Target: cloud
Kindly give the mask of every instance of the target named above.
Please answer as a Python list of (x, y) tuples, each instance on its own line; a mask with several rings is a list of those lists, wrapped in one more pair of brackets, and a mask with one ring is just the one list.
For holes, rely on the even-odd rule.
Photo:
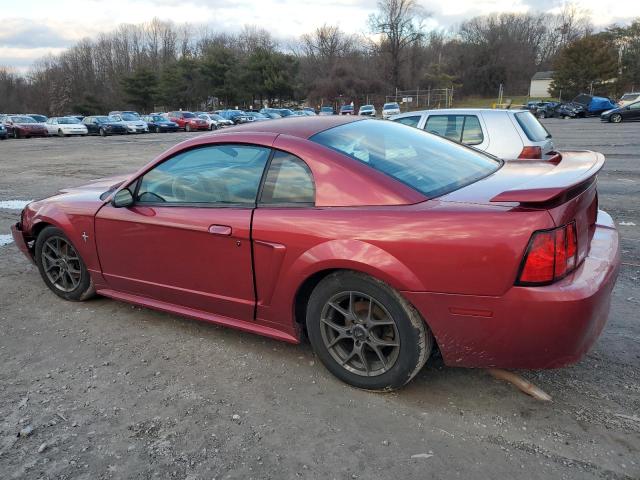
[(54, 27), (47, 24), (38, 22), (25, 18), (12, 19), (4, 20), (2, 29), (0, 31), (0, 47), (17, 48), (58, 48), (67, 47), (74, 43), (75, 39), (58, 30)]

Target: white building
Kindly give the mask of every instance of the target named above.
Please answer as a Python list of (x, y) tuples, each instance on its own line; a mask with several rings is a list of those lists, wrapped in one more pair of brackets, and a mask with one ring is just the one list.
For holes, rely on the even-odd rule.
[(529, 94), (529, 98), (544, 98), (552, 96), (550, 92), (553, 71), (543, 71), (541, 72), (536, 72), (531, 80)]

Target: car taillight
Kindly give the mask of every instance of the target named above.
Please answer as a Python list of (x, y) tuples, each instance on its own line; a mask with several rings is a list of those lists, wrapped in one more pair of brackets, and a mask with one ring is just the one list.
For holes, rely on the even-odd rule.
[(559, 280), (567, 275), (577, 267), (577, 238), (575, 221), (555, 229), (535, 232), (532, 236), (525, 254), (516, 284), (521, 285), (544, 285)]
[(542, 159), (542, 148), (539, 146), (524, 146), (518, 158), (521, 159)]

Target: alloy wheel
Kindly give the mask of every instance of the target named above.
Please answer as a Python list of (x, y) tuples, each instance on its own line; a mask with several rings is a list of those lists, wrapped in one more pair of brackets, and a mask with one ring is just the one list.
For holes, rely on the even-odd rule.
[(619, 114), (615, 114), (611, 116), (611, 121), (614, 123), (620, 123), (622, 120), (622, 116)]
[(370, 295), (354, 291), (345, 291), (332, 296), (325, 304), (322, 310), (320, 328), (323, 342), (332, 357), (345, 369), (355, 374), (363, 376), (378, 376), (392, 368), (398, 358), (400, 350), (400, 336), (395, 320), (383, 305)]
[(76, 289), (81, 282), (82, 272), (81, 260), (76, 250), (67, 240), (60, 236), (52, 236), (46, 240), (42, 248), (42, 264), (44, 272), (50, 282), (56, 288), (64, 292), (70, 292)]

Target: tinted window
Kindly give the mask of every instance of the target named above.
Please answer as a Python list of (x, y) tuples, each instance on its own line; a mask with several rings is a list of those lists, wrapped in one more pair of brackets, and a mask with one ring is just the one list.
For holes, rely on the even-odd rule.
[(153, 203), (226, 204), (254, 205), (257, 192), (266, 162), (269, 156), (269, 149), (253, 146), (226, 145), (198, 148), (181, 153), (164, 162), (145, 174), (140, 183), (137, 195), (137, 201), (143, 203)]
[(395, 121), (402, 124), (414, 127), (417, 127), (421, 117), (419, 116), (409, 116), (411, 117), (406, 117), (398, 118), (393, 121)]
[(338, 126), (314, 135), (311, 140), (342, 153), (390, 176), (406, 184), (429, 197), (435, 197), (452, 191), (474, 182), (491, 174), (501, 166), (501, 162), (467, 147), (453, 143), (418, 129), (412, 128), (393, 122), (384, 122), (376, 120), (365, 120)]
[(535, 117), (529, 112), (521, 112), (515, 114), (515, 118), (529, 140), (535, 142), (540, 142), (552, 137), (549, 133)]
[(483, 142), (484, 139), (482, 129), (479, 120), (477, 116), (470, 115), (465, 117), (464, 126), (463, 125), (462, 143), (469, 145), (477, 145)]
[(309, 168), (302, 160), (288, 153), (277, 151), (272, 160), (265, 180), (261, 197), (261, 203), (268, 204), (315, 204), (315, 192), (312, 174)]
[(632, 110), (640, 109), (640, 102), (636, 102), (628, 105), (629, 109)]

